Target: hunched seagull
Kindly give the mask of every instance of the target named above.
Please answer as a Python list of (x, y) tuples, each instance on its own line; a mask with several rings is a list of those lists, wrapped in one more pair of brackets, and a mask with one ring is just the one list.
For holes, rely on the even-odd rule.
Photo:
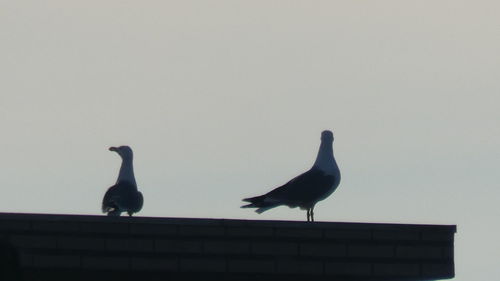
[(128, 146), (121, 146), (119, 147), (110, 147), (109, 150), (118, 153), (122, 159), (122, 161), (118, 177), (116, 183), (108, 189), (104, 196), (102, 204), (102, 212), (107, 214), (109, 216), (120, 216), (122, 212), (127, 212), (129, 216), (140, 211), (143, 205), (143, 197), (142, 193), (138, 191), (133, 169), (133, 154), (132, 149)]
[(340, 183), (341, 175), (333, 154), (333, 132), (326, 130), (321, 133), (321, 142), (315, 163), (311, 169), (304, 173), (294, 178), (285, 184), (263, 195), (244, 199), (242, 200), (251, 203), (241, 207), (243, 208), (257, 208), (256, 212), (259, 214), (270, 209), (281, 205), (285, 205), (291, 208), (299, 207), (300, 209), (307, 210), (307, 221), (314, 221), (314, 208), (316, 203), (326, 198), (334, 192)]

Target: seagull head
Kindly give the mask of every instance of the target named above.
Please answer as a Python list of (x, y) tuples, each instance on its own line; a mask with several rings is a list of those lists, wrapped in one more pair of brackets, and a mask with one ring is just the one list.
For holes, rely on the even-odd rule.
[(326, 130), (322, 132), (321, 137), (321, 141), (324, 142), (333, 142), (334, 139), (333, 134), (331, 131), (327, 130)]
[(133, 156), (133, 154), (132, 149), (128, 146), (120, 146), (118, 147), (110, 147), (109, 150), (112, 151), (116, 152), (120, 155), (122, 159), (127, 160), (132, 160)]

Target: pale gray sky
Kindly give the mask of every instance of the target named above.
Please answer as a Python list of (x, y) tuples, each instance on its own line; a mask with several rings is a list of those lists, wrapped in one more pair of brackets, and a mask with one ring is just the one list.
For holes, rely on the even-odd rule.
[(330, 129), (335, 134), (334, 151), (343, 176), (339, 190), (316, 206), (316, 220), (339, 221), (457, 224), (456, 247), (456, 280), (488, 281), (500, 278), (498, 238), (500, 234), (499, 216), (500, 103), (500, 1), (399, 1), (65, 1), (0, 1), (0, 171), (0, 211), (82, 214), (100, 215), (100, 203), (105, 190), (116, 181), (120, 159), (106, 148), (127, 143), (135, 150), (136, 178), (146, 200), (141, 216), (157, 216), (305, 220), (305, 211), (281, 207), (260, 215), (240, 207), (242, 197), (263, 194), (309, 168), (315, 160), (321, 130)]

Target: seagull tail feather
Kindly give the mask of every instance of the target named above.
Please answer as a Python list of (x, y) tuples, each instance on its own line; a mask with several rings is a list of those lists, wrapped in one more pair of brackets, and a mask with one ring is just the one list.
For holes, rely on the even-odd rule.
[(259, 214), (268, 210), (275, 207), (279, 206), (280, 204), (274, 200), (270, 200), (266, 195), (263, 195), (259, 196), (248, 198), (243, 199), (243, 201), (251, 203), (246, 205), (241, 206), (241, 208), (259, 208), (255, 211)]
[(270, 206), (258, 208), (258, 209), (254, 211), (257, 212), (259, 214), (260, 214), (270, 209), (277, 207), (279, 205), (270, 205)]

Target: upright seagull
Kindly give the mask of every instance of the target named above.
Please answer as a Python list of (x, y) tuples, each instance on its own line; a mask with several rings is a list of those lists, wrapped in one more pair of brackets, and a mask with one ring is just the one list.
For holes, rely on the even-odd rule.
[(291, 208), (300, 207), (300, 209), (307, 210), (307, 221), (314, 221), (314, 208), (316, 203), (326, 198), (334, 192), (340, 183), (341, 175), (333, 154), (333, 132), (326, 130), (321, 133), (321, 142), (315, 163), (311, 169), (304, 173), (294, 178), (287, 183), (263, 195), (244, 199), (242, 200), (251, 203), (241, 207), (243, 208), (259, 208), (255, 211), (259, 214), (270, 209), (281, 205), (285, 205)]
[(103, 213), (107, 213), (108, 216), (120, 216), (122, 212), (127, 212), (129, 216), (140, 211), (143, 205), (143, 198), (142, 193), (138, 191), (133, 169), (133, 154), (132, 149), (128, 146), (122, 146), (118, 147), (110, 147), (109, 150), (118, 153), (122, 159), (122, 161), (118, 177), (116, 183), (108, 189), (104, 196), (102, 204), (102, 209)]

